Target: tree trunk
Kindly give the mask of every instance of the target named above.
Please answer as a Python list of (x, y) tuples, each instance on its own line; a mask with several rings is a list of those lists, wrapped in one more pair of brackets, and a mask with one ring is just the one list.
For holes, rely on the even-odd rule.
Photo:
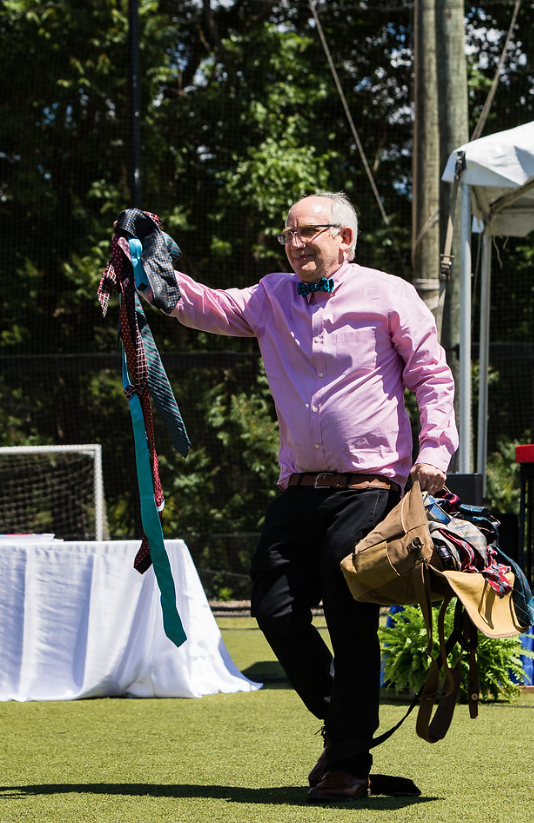
[[(465, 52), (465, 29), (463, 5), (454, 0), (436, 0), (436, 37), (438, 61), (439, 112), (440, 132), (440, 172), (443, 173), (450, 152), (469, 141), (467, 75)], [(450, 268), (450, 278), (446, 286), (446, 296), (443, 313), (441, 341), (447, 352), (447, 359), (455, 378), (456, 386), (459, 387), (460, 301), (460, 259), (455, 255)], [(440, 214), (441, 249), (444, 249), (453, 188), (451, 184), (441, 183)], [(459, 196), (453, 226), (453, 239), (452, 252), (459, 247), (460, 231)], [(458, 414), (459, 391), (456, 395), (456, 410)]]

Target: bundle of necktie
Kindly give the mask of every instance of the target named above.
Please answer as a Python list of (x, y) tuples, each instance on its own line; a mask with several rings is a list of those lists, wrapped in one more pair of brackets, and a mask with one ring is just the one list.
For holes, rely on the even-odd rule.
[(105, 317), (112, 292), (120, 294), (120, 314), (119, 331), (123, 352), (123, 389), (128, 400), (133, 423), (143, 536), (141, 545), (133, 566), (142, 574), (153, 564), (160, 591), (165, 631), (177, 646), (186, 639), (176, 607), (175, 587), (163, 537), (162, 520), (164, 498), (159, 477), (158, 459), (155, 447), (151, 397), (170, 435), (174, 447), (185, 457), (189, 451), (190, 443), (182, 418), (137, 293), (151, 288), (153, 305), (169, 314), (181, 297), (173, 271), (174, 263), (182, 253), (170, 236), (161, 231), (161, 220), (155, 215), (133, 208), (119, 213), (112, 242), (112, 256), (102, 276), (97, 295)]

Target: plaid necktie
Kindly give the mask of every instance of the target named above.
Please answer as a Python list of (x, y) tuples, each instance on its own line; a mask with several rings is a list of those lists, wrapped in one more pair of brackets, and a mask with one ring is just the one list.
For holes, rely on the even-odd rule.
[(329, 293), (333, 292), (334, 286), (334, 279), (327, 279), (323, 277), (317, 283), (311, 284), (299, 282), (297, 288), (298, 294), (304, 296), (314, 292), (321, 291)]
[(138, 324), (143, 343), (148, 369), (147, 383), (150, 395), (159, 414), (169, 433), (173, 446), (185, 458), (190, 448), (190, 443), (180, 411), (162, 362), (161, 358), (140, 302), (136, 295), (136, 307), (138, 314)]

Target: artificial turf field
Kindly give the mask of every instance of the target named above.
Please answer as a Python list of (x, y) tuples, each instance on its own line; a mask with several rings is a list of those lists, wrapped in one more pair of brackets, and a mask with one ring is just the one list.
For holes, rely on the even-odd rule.
[[(534, 777), (533, 772), (534, 694), (524, 693), (515, 702), (482, 705), (478, 720), (469, 720), (467, 707), (459, 705), (446, 740), (432, 746), (416, 738), (413, 714), (388, 742), (376, 751), (374, 771), (413, 778), (422, 790), (420, 798), (390, 798), (378, 796), (346, 804), (308, 805), (306, 778), (322, 747), (318, 721), (308, 715), (289, 686), (263, 638), (247, 618), (223, 618), (218, 621), (226, 644), (237, 666), (255, 679), (262, 675), (266, 685), (260, 692), (210, 695), (197, 700), (175, 699), (149, 700), (107, 699), (42, 703), (0, 703), (2, 742), (0, 753), (0, 823), (15, 821), (117, 823), (256, 823), (330, 822), (347, 820), (370, 823), (531, 823), (534, 819)], [(381, 717), (385, 729), (403, 714), (404, 705), (385, 696)]]

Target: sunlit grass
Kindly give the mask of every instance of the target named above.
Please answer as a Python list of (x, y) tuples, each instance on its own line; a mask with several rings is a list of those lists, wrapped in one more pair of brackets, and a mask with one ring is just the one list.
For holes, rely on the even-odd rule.
[[(532, 776), (528, 756), (519, 756), (530, 751), (534, 714), (534, 694), (523, 695), (513, 703), (482, 706), (479, 720), (470, 721), (466, 706), (458, 706), (447, 739), (433, 747), (417, 738), (412, 717), (375, 755), (375, 771), (412, 777), (422, 790), (421, 798), (374, 797), (348, 805), (307, 806), (306, 776), (321, 750), (322, 738), (315, 734), (320, 724), (304, 710), (253, 621), (242, 618), (219, 620), (228, 649), (240, 669), (265, 678), (265, 688), (259, 692), (210, 695), (199, 700), (175, 699), (147, 700), (112, 699), (42, 703), (1, 703), (0, 823), (15, 821), (121, 823), (234, 823), (292, 823), (296, 821), (338, 821), (344, 817), (364, 823), (480, 823), (530, 823), (532, 816)], [(401, 717), (404, 707), (397, 702), (386, 702), (381, 713), (384, 729)]]

